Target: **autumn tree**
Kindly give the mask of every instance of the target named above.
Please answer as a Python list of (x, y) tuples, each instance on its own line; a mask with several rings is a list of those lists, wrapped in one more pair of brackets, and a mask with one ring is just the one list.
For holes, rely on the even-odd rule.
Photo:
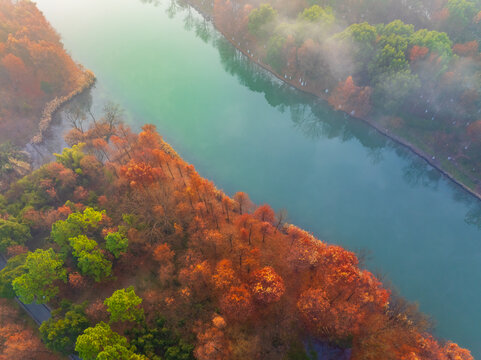
[(213, 281), (216, 288), (220, 290), (224, 290), (229, 288), (231, 286), (236, 282), (236, 275), (232, 266), (232, 262), (227, 259), (222, 259), (217, 263), (215, 273), (213, 276)]
[(352, 114), (352, 115), (363, 116), (367, 115), (370, 111), (371, 107), (370, 102), (372, 91), (369, 87), (360, 87), (355, 85), (353, 78), (350, 75), (344, 82), (340, 82), (328, 99), (329, 103), (336, 109)]
[(246, 319), (252, 314), (253, 310), (253, 305), (252, 296), (245, 284), (238, 286), (231, 286), (229, 290), (225, 293), (221, 300), (221, 309), (224, 314), (228, 317), (235, 320), (239, 320)]
[(273, 303), (279, 301), (281, 297), (285, 292), (285, 288), (283, 279), (278, 275), (272, 267), (268, 266), (263, 268), (256, 271), (252, 274), (251, 287), (251, 293), (253, 294), (253, 298), (258, 302), (264, 304), (268, 304)]
[(221, 316), (216, 316), (212, 321), (212, 325), (206, 327), (198, 332), (197, 337), (198, 342), (194, 353), (197, 360), (223, 360), (229, 358), (229, 346), (224, 331), (226, 324), (225, 320)]

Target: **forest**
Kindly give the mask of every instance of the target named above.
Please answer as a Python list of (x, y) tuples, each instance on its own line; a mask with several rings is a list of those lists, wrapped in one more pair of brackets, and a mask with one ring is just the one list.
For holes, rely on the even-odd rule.
[[(342, 357), (357, 360), (474, 360), (469, 350), (434, 336), (430, 319), (367, 269), (363, 256), (316, 238), (313, 234), (289, 223), (284, 209), (277, 212), (267, 204), (254, 204), (244, 191), (230, 196), (199, 174), (194, 166), (184, 161), (150, 124), (135, 132), (126, 124), (121, 106), (108, 102), (99, 118), (79, 111), (70, 114), (71, 129), (64, 138), (68, 146), (55, 156), (56, 160), (31, 170), (27, 153), (21, 149), (28, 142), (43, 141), (42, 129), (48, 128), (52, 115), (63, 104), (93, 84), (95, 76), (74, 62), (63, 48), (59, 37), (32, 2), (0, 0), (0, 78), (2, 97), (0, 114), (0, 253), (7, 261), (0, 274), (0, 359), (63, 359), (74, 353), (84, 360), (270, 360), (317, 360), (319, 348), (329, 348)], [(394, 44), (401, 59), (403, 43), (420, 58), (451, 68), (458, 61), (477, 61), (466, 45), (445, 45), (452, 40), (433, 29), (426, 33), (398, 20), (385, 25), (356, 24), (363, 11), (361, 4), (324, 3), (314, 4), (294, 3), (282, 6), (283, 13), (273, 4), (241, 5), (219, 1), (214, 4), (216, 21), (225, 20), (223, 31), (237, 23), (228, 17), (232, 8), (245, 14), (243, 26), (234, 32), (264, 54), (271, 68), (297, 80), (299, 62), (282, 61), (279, 52), (320, 47), (329, 32), (339, 42), (371, 41), (371, 50), (359, 50), (358, 57), (385, 55)], [(301, 75), (299, 84), (316, 89), (334, 86), (328, 100), (344, 110), (371, 112), (371, 93), (389, 94), (376, 86), (374, 78), (389, 76), (411, 86), (418, 75), (401, 61), (378, 58), (373, 66), (358, 60), (356, 70), (339, 83), (332, 76)], [(14, 302), (48, 304), (52, 316), (37, 329), (30, 318)], [(453, 25), (448, 21), (451, 13), (435, 1), (431, 5), (440, 12), (439, 24), (446, 26), (452, 38), (460, 37), (472, 23)], [(404, 19), (417, 25), (429, 23), (420, 8), (416, 20), (408, 10)], [(364, 20), (374, 22), (387, 16), (380, 6)], [(333, 32), (338, 16), (351, 25), (345, 31)], [(277, 25), (301, 38), (301, 43), (293, 36), (273, 35)], [(431, 40), (450, 60), (430, 53)], [(382, 63), (389, 67), (398, 64), (402, 72), (386, 69), (381, 75)], [(398, 100), (384, 99), (383, 106), (395, 106)], [(463, 39), (463, 44), (476, 42), (475, 25), (472, 38)], [(288, 19), (304, 8), (295, 22)], [(341, 92), (354, 90), (347, 100)], [(276, 23), (281, 15), (287, 23)], [(405, 101), (413, 94), (409, 87)], [(474, 14), (480, 3), (473, 3)], [(474, 114), (466, 110), (465, 119)], [(387, 45), (377, 54), (382, 42)]]
[(281, 79), (297, 88), (326, 100), (333, 108), (366, 121), (385, 134), (406, 145), (473, 191), (480, 193), (481, 149), (481, 58), (479, 44), (481, 37), (481, 3), (477, 0), (392, 1), (388, 0), (336, 1), (325, 0), (269, 1), (217, 0), (193, 0), (179, 2), (192, 6), (211, 19), (216, 27), (229, 41), (249, 58), (269, 70)]
[(9, 0), (0, 0), (0, 7), (0, 144), (9, 141), (14, 145), (22, 146), (27, 143), (42, 130), (47, 127), (50, 120), (51, 112), (58, 107), (60, 103), (72, 97), (84, 87), (86, 83), (90, 83), (92, 75), (74, 62), (64, 49), (59, 36), (46, 20), (36, 6), (31, 1), (20, 1), (14, 4)]
[(8, 256), (7, 266), (0, 272), (0, 294), (8, 299), (17, 296), (24, 302), (47, 302), (54, 310), (52, 318), (40, 326), (40, 334), (47, 347), (62, 354), (78, 353), (83, 360), (96, 359), (308, 359), (316, 353), (308, 344), (327, 343), (349, 352), (352, 359), (473, 359), (468, 351), (451, 342), (440, 342), (430, 335), (430, 322), (411, 304), (394, 294), (366, 269), (354, 253), (316, 239), (313, 235), (285, 221), (285, 212), (275, 213), (269, 205), (254, 206), (246, 193), (238, 192), (231, 198), (198, 174), (193, 166), (182, 160), (160, 136), (153, 125), (145, 125), (138, 135), (121, 122), (119, 111), (111, 111), (87, 129), (73, 128), (67, 137), (71, 147), (56, 155), (57, 161), (45, 165), (13, 184), (0, 198), (1, 236), (0, 250)]

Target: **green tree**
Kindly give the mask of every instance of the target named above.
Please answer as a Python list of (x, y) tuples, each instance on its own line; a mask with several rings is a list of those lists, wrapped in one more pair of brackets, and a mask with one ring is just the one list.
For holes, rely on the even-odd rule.
[(78, 258), (81, 257), (82, 252), (86, 252), (90, 253), (95, 249), (96, 249), (98, 245), (96, 241), (88, 238), (87, 236), (83, 235), (78, 235), (80, 236), (69, 238), (70, 247), (71, 245), (72, 249), (72, 255)]
[(420, 82), (418, 76), (411, 73), (410, 70), (406, 70), (387, 74), (379, 80), (375, 88), (375, 98), (379, 106), (390, 112), (397, 112), (407, 98), (420, 88)]
[(0, 218), (0, 252), (4, 252), (9, 246), (16, 245), (22, 245), (26, 243), (31, 237), (31, 235), (29, 226), (20, 223), (15, 220), (9, 220)]
[(16, 295), (25, 303), (31, 303), (34, 301), (41, 303), (47, 302), (58, 293), (58, 287), (54, 284), (59, 280), (66, 281), (66, 271), (63, 267), (63, 262), (52, 249), (44, 250), (38, 249), (34, 252), (28, 253), (24, 266), (24, 274), (14, 279), (12, 283)]
[(61, 154), (54, 154), (57, 162), (72, 170), (78, 174), (82, 174), (82, 171), (80, 163), (82, 159), (85, 155), (82, 150), (86, 144), (81, 143), (80, 144), (74, 145), (70, 148), (64, 148)]
[(303, 12), (299, 14), (299, 19), (304, 21), (316, 23), (321, 23), (326, 25), (330, 25), (334, 23), (335, 19), (331, 8), (323, 8), (318, 5), (314, 5), (312, 6), (303, 10)]
[(449, 15), (450, 20), (458, 23), (465, 26), (471, 23), (473, 19), (477, 12), (476, 9), (476, 5), (474, 2), (463, 0), (449, 0), (446, 7), (449, 11), (450, 17)]
[(51, 318), (40, 325), (40, 332), (42, 339), (48, 348), (66, 355), (72, 354), (75, 349), (75, 343), (78, 336), (83, 333), (84, 330), (89, 327), (89, 322), (85, 315), (84, 310), (85, 306), (81, 305), (75, 305), (65, 309), (61, 308), (54, 311)]
[(383, 25), (378, 26), (378, 32), (380, 36), (389, 37), (393, 35), (401, 37), (406, 39), (410, 37), (414, 32), (414, 25), (410, 24), (406, 24), (400, 20), (395, 20), (390, 23)]
[(278, 35), (274, 35), (274, 36), (270, 38), (267, 48), (266, 61), (276, 72), (280, 72), (286, 63), (286, 57), (284, 47), (286, 40), (283, 36)]
[(124, 235), (119, 232), (112, 232), (108, 234), (107, 234), (105, 238), (106, 242), (106, 248), (116, 257), (114, 258), (119, 258), (121, 254), (125, 253), (127, 251), (128, 245), (128, 240)]
[(376, 41), (378, 36), (376, 27), (373, 26), (366, 22), (358, 24), (352, 24), (342, 32), (334, 36), (335, 39), (339, 39), (346, 49), (352, 53), (356, 71), (363, 76), (364, 80), (367, 76), (367, 72), (368, 66), (371, 62), (376, 52), (377, 45)]
[(100, 250), (94, 249), (92, 252), (82, 251), (77, 258), (78, 266), (82, 274), (91, 276), (98, 282), (107, 277), (111, 275), (112, 271), (112, 266), (111, 262), (104, 257)]
[(277, 12), (273, 9), (271, 5), (267, 4), (261, 4), (258, 9), (253, 9), (249, 15), (248, 20), (248, 29), (251, 34), (261, 39), (267, 37), (270, 32), (268, 28), (270, 24), (273, 24), (277, 16)]
[(96, 359), (99, 360), (147, 360), (146, 356), (136, 354), (130, 349), (120, 344), (110, 345), (105, 347), (103, 351), (99, 353)]
[(410, 45), (416, 45), (428, 48), (431, 52), (435, 52), (441, 56), (443, 61), (445, 64), (450, 61), (453, 55), (452, 50), (452, 42), (446, 33), (442, 32), (432, 31), (425, 29), (421, 29), (413, 34), (410, 39)]
[[(125, 359), (125, 358), (111, 358), (110, 356), (116, 353), (125, 354), (127, 350), (130, 355), (134, 353), (130, 351), (130, 347), (126, 338), (113, 331), (108, 324), (101, 322), (92, 327), (87, 328), (76, 340), (75, 350), (83, 360), (94, 360), (102, 358), (105, 359)], [(128, 356), (126, 359), (131, 359)], [(100, 354), (105, 351), (103, 355)]]
[(6, 266), (0, 271), (0, 297), (5, 298), (14, 298), (16, 295), (12, 285), (14, 279), (23, 275), (24, 271), (23, 266), (25, 262), (27, 254), (21, 254), (8, 259)]
[(107, 307), (107, 310), (110, 314), (110, 321), (140, 321), (144, 318), (144, 314), (143, 310), (140, 306), (142, 299), (135, 294), (135, 289), (131, 286), (126, 289), (122, 289), (115, 291), (111, 297), (105, 299), (104, 303)]
[(137, 351), (145, 355), (151, 360), (194, 360), (193, 352), (194, 346), (185, 342), (168, 327), (165, 319), (161, 317), (158, 317), (155, 322), (155, 326), (149, 327), (145, 322), (140, 326), (129, 329), (126, 333), (127, 336), (132, 339), (131, 344), (136, 347)]
[(67, 255), (70, 251), (71, 247), (69, 239), (76, 237), (84, 233), (97, 229), (105, 214), (105, 211), (97, 211), (92, 208), (88, 207), (82, 212), (77, 212), (70, 214), (66, 220), (60, 220), (52, 225), (51, 239), (58, 244), (61, 248), (63, 255)]

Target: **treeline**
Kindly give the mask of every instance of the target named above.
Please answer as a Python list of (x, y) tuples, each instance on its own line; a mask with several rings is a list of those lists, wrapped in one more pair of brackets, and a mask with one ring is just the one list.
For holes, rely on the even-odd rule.
[(473, 359), (468, 351), (451, 342), (438, 341), (429, 334), (429, 322), (411, 305), (391, 293), (368, 271), (362, 268), (356, 255), (340, 247), (322, 242), (307, 232), (287, 223), (284, 212), (276, 213), (267, 205), (255, 206), (242, 191), (230, 198), (197, 173), (192, 165), (186, 163), (161, 138), (152, 125), (146, 125), (138, 135), (122, 124), (119, 108), (109, 107), (106, 115), (89, 127), (78, 126), (67, 137), (72, 147), (57, 155), (57, 161), (43, 166), (11, 186), (0, 199), (0, 250), (9, 257), (7, 267), (0, 272), (0, 295), (6, 297), (17, 295), (24, 301), (48, 302), (55, 309), (53, 318), (42, 325), (40, 332), (48, 348), (67, 354), (75, 351), (84, 359), (191, 359), (206, 360), (247, 359), (307, 359), (312, 355), (305, 346), (309, 341), (327, 343), (351, 353), (351, 359), (434, 359), (438, 360)]
[(432, 162), (441, 167), (473, 190), (480, 192), (481, 152), (481, 59), (479, 44), (481, 37), (481, 3), (477, 1), (455, 0), (420, 1), (415, 0), (401, 1), (364, 0), (360, 1), (301, 0), (290, 2), (275, 0), (269, 2), (240, 0), (183, 0), (201, 11), (212, 15), (214, 24), (232, 44), (242, 51), (252, 60), (261, 64), (292, 85), (326, 99), (333, 108), (366, 120), (386, 133), (391, 134), (428, 155)]
[(59, 36), (46, 20), (33, 2), (25, 0), (16, 1), (6, 0), (0, 0), (0, 144), (9, 140), (17, 145), (24, 146), (37, 131), (44, 106), (57, 97), (65, 96), (83, 85), (85, 80), (83, 71), (80, 66), (73, 61), (64, 49)]

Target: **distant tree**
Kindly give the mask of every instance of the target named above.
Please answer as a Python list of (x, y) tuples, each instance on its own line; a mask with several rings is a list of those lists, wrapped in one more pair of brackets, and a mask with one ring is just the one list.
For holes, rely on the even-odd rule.
[(327, 68), (327, 64), (324, 64), (322, 60), (322, 50), (320, 44), (316, 42), (311, 39), (307, 39), (297, 51), (297, 60), (299, 68), (305, 75), (311, 79), (316, 79), (322, 76), (324, 72), (323, 70)]
[(474, 2), (463, 0), (448, 0), (446, 8), (449, 10), (449, 20), (461, 26), (465, 26), (472, 22), (473, 19), (476, 14), (476, 6)]
[(21, 300), (26, 303), (31, 303), (35, 301), (39, 303), (46, 303), (58, 293), (58, 287), (54, 284), (59, 280), (66, 282), (66, 271), (63, 267), (63, 261), (59, 259), (58, 255), (51, 249), (45, 250), (37, 249), (36, 251), (27, 255), (24, 267), (24, 274), (14, 279), (12, 283), (14, 291)]
[(238, 203), (240, 215), (241, 213), (241, 216), (246, 209), (248, 210), (252, 204), (252, 203), (250, 200), (248, 195), (244, 192), (237, 192), (234, 196), (234, 200)]
[(131, 286), (126, 289), (122, 289), (115, 291), (111, 297), (105, 299), (104, 303), (107, 307), (107, 310), (110, 314), (110, 320), (114, 322), (117, 321), (133, 321), (138, 322), (142, 320), (144, 316), (144, 312), (140, 305), (142, 303), (142, 299), (135, 294), (135, 289)]
[(270, 32), (269, 25), (273, 23), (277, 16), (277, 12), (273, 9), (271, 5), (267, 4), (260, 4), (259, 8), (253, 9), (249, 15), (248, 25), (248, 29), (250, 33), (257, 37), (261, 39), (266, 38)]
[(343, 111), (360, 117), (365, 116), (371, 111), (371, 100), (372, 89), (369, 87), (360, 87), (355, 84), (351, 75), (344, 81), (339, 83), (335, 90), (331, 94), (328, 99), (329, 104), (334, 107), (334, 109)]
[(416, 74), (412, 74), (410, 70), (405, 70), (386, 74), (382, 77), (380, 77), (374, 89), (374, 95), (375, 103), (379, 106), (390, 112), (397, 112), (404, 104), (406, 99), (418, 90), (421, 86), (419, 78)]
[(312, 6), (303, 10), (303, 12), (299, 14), (299, 19), (305, 21), (316, 23), (319, 23), (325, 25), (330, 25), (336, 21), (331, 8), (323, 8), (318, 5), (314, 5)]
[(123, 121), (123, 117), (124, 111), (119, 104), (111, 102), (107, 102), (104, 106), (103, 110), (104, 114), (103, 118), (101, 119), (102, 123), (107, 124), (108, 131), (106, 137), (106, 141), (109, 141), (110, 136), (114, 134), (114, 129)]
[(428, 48), (430, 52), (434, 52), (440, 56), (443, 63), (446, 64), (451, 60), (453, 54), (452, 51), (452, 42), (446, 33), (442, 32), (434, 31), (430, 31), (423, 29), (412, 34), (410, 38), (410, 45), (416, 45), (422, 47)]
[(478, 41), (474, 40), (473, 41), (467, 42), (462, 44), (460, 43), (454, 45), (453, 48), (453, 52), (460, 56), (469, 57), (469, 56), (474, 57), (479, 54), (479, 46)]
[(267, 46), (267, 52), (265, 60), (275, 71), (279, 73), (285, 67), (286, 63), (286, 55), (284, 49), (286, 41), (286, 37), (279, 35), (273, 35), (269, 40)]
[[(376, 54), (378, 35), (377, 28), (366, 22), (356, 24), (352, 24), (340, 33), (335, 35), (334, 38), (340, 40), (339, 47), (341, 52), (352, 58), (354, 72), (362, 77), (366, 83), (368, 80), (368, 68), (373, 59)], [(353, 74), (345, 74), (349, 76)]]
[(260, 206), (254, 211), (253, 215), (254, 217), (262, 222), (267, 222), (273, 225), (276, 219), (276, 218), (274, 210), (267, 204), (265, 204)]

